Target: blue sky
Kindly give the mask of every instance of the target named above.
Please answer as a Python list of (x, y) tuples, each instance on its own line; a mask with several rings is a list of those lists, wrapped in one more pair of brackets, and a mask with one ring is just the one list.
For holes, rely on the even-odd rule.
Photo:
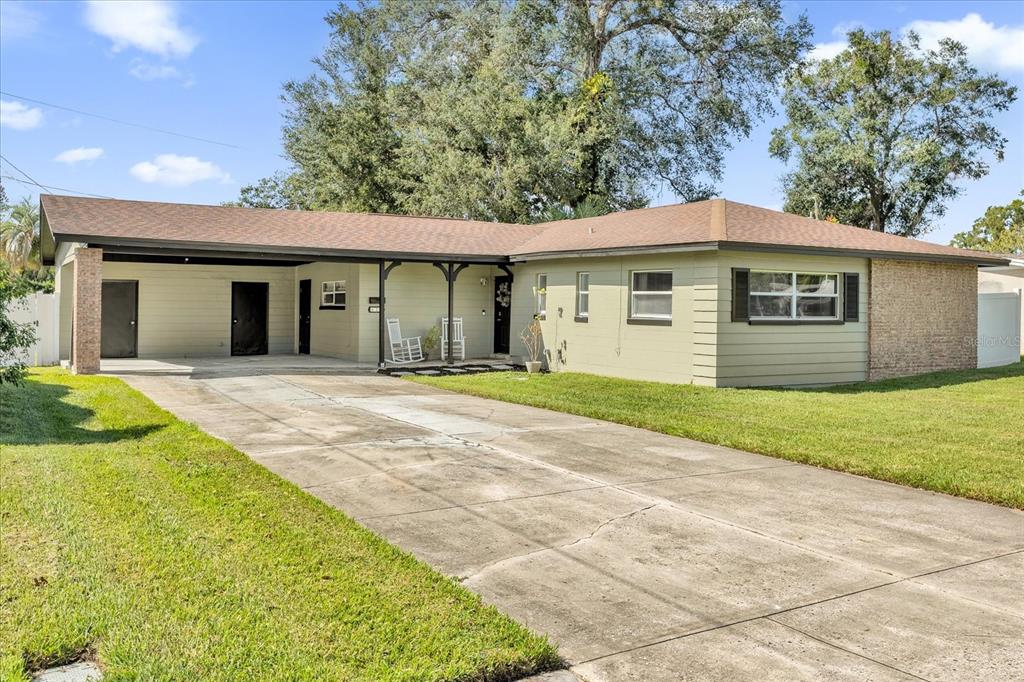
[[(312, 72), (311, 61), (328, 42), (328, 29), (322, 18), (336, 2), (219, 2), (99, 4), (2, 0), (1, 7), (0, 87), (3, 91), (0, 150), (7, 159), (38, 182), (54, 187), (128, 199), (213, 203), (235, 198), (240, 187), (287, 166), (281, 155), (281, 84)], [(842, 47), (844, 30), (854, 26), (901, 31), (913, 24), (927, 40), (950, 34), (966, 43), (976, 64), (1024, 87), (1024, 2), (789, 2), (784, 6), (791, 17), (805, 10), (815, 28), (819, 54), (829, 54)], [(946, 243), (954, 233), (968, 227), (989, 205), (1008, 202), (1024, 188), (1024, 101), (995, 119), (1009, 142), (1006, 158), (983, 180), (971, 182), (937, 229), (925, 238)], [(778, 179), (783, 167), (767, 153), (770, 131), (781, 119), (766, 120), (728, 155), (720, 195), (736, 200), (778, 209), (782, 202)], [(27, 101), (32, 99), (221, 143), (217, 144), (131, 127)], [(37, 196), (37, 188), (2, 179), (10, 197)], [(0, 165), (1, 175), (21, 177), (6, 161)], [(660, 192), (652, 203), (673, 203), (672, 194)]]

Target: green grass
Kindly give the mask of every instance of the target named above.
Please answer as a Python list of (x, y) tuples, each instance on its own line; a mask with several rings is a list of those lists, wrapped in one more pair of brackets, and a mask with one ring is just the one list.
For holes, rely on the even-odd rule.
[(414, 381), (458, 392), (586, 416), (917, 487), (1024, 509), (1024, 364), (982, 370), (936, 373), (909, 378), (814, 389), (723, 389), (636, 381), (572, 373), (533, 375), (502, 373), (441, 377), (414, 377)]
[(109, 679), (222, 680), (256, 679), (504, 680), (560, 665), (554, 648), (458, 585), (252, 461), (224, 443), (177, 419), (115, 378), (72, 376), (59, 371), (36, 371), (25, 386), (0, 388), (0, 677), (20, 678), (25, 671), (87, 657), (97, 659)]

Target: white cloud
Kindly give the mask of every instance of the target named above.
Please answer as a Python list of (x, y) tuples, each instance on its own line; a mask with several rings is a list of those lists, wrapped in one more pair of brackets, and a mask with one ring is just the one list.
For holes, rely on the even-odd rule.
[(58, 162), (69, 164), (73, 164), (84, 161), (92, 161), (98, 159), (104, 154), (104, 150), (99, 147), (80, 147), (66, 150), (57, 155), (54, 160)]
[(846, 49), (848, 45), (845, 40), (840, 40), (815, 44), (807, 57), (808, 60), (815, 61), (820, 61), (833, 58)]
[(181, 156), (174, 154), (160, 154), (152, 161), (145, 161), (135, 164), (130, 170), (131, 175), (142, 182), (155, 183), (172, 186), (186, 186), (200, 181), (213, 180), (224, 182), (231, 182), (230, 175), (211, 162), (201, 160), (193, 156)]
[(181, 81), (182, 86), (187, 88), (192, 87), (195, 83), (195, 78), (190, 74), (184, 72), (174, 66), (167, 64), (154, 64), (136, 58), (132, 63), (132, 67), (129, 72), (133, 76), (138, 79), (144, 81), (167, 80), (176, 80)]
[(153, 64), (136, 59), (129, 73), (138, 79), (146, 81), (166, 79), (178, 79), (182, 77), (182, 73), (176, 67), (165, 64)]
[(198, 39), (190, 30), (179, 25), (176, 10), (172, 4), (158, 0), (91, 0), (86, 3), (85, 21), (89, 28), (111, 40), (115, 52), (131, 47), (167, 58), (171, 57), (186, 58), (198, 44)]
[(43, 119), (43, 112), (38, 108), (31, 108), (20, 102), (14, 101), (0, 100), (0, 126), (5, 126), (17, 130), (29, 130), (41, 126)]
[(914, 21), (903, 27), (902, 34), (913, 31), (920, 35), (922, 48), (933, 49), (938, 47), (939, 40), (946, 37), (952, 38), (965, 45), (972, 60), (979, 65), (997, 69), (1024, 70), (1024, 25), (1013, 25), (996, 26), (992, 23), (984, 21), (978, 13), (968, 13), (963, 19), (944, 21)]
[(0, 36), (5, 40), (29, 37), (36, 33), (40, 26), (42, 20), (41, 15), (29, 7), (27, 3), (13, 0), (4, 0), (0, 5)]

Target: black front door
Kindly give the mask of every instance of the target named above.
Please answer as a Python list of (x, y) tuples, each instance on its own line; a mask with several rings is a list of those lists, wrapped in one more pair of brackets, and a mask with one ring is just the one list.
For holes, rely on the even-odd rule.
[(268, 283), (232, 282), (232, 320), (231, 355), (259, 355), (268, 353)]
[(495, 291), (494, 296), (495, 300), (494, 331), (494, 352), (500, 354), (508, 354), (510, 349), (511, 311), (511, 290), (512, 278), (508, 276), (495, 276), (494, 281)]
[(299, 281), (299, 354), (310, 354), (311, 312), (311, 280), (304, 279)]
[(124, 358), (137, 356), (137, 303), (138, 281), (102, 281), (101, 317), (101, 358)]

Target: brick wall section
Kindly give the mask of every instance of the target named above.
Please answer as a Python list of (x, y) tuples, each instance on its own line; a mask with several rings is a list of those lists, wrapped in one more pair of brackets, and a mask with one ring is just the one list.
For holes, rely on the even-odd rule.
[(98, 372), (100, 368), (101, 338), (102, 282), (102, 249), (92, 248), (78, 248), (74, 256), (74, 282), (72, 316), (73, 323), (72, 370), (77, 374), (92, 374)]
[(873, 380), (953, 369), (973, 369), (977, 363), (977, 267), (970, 264), (945, 264), (925, 262), (872, 259), (869, 284), (869, 379)]

